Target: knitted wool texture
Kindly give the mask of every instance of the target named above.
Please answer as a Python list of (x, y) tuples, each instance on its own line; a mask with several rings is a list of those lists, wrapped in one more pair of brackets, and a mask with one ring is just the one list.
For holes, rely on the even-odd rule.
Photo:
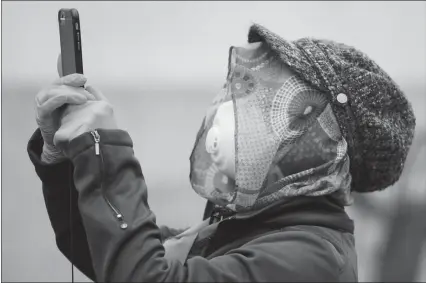
[[(371, 192), (385, 189), (395, 183), (401, 175), (407, 155), (413, 139), (415, 127), (415, 117), (410, 103), (402, 91), (386, 72), (364, 53), (350, 46), (332, 41), (309, 38), (304, 38), (294, 41), (287, 41), (260, 25), (254, 23), (249, 30), (248, 43), (261, 42), (266, 44), (278, 55), (280, 59), (304, 80), (319, 90), (328, 93), (332, 108), (335, 114), (342, 133), (348, 143), (348, 151), (351, 162), (350, 169), (352, 176), (351, 190), (359, 192)], [(338, 102), (337, 97), (341, 92), (347, 96), (347, 103)]]

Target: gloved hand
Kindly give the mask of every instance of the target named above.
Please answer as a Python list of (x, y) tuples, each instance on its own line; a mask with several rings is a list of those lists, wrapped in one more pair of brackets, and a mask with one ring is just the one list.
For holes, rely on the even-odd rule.
[(43, 150), (41, 156), (41, 160), (46, 163), (52, 163), (60, 160), (65, 157), (63, 153), (59, 148), (55, 147), (53, 142), (54, 136), (60, 125), (60, 120), (65, 104), (73, 104), (78, 105), (86, 102), (86, 101), (95, 99), (94, 95), (82, 88), (87, 80), (83, 75), (77, 74), (73, 74), (63, 77), (62, 78), (61, 56), (59, 55), (57, 64), (58, 72), (60, 77), (50, 86), (42, 90), (36, 95), (35, 100), (36, 120), (42, 135), (44, 141)]
[[(76, 103), (68, 106), (63, 112), (59, 129), (54, 136), (54, 143), (58, 148), (62, 148), (75, 138), (83, 134), (100, 128), (103, 129), (117, 129), (117, 125), (113, 113), (113, 108), (102, 93), (98, 90), (91, 86), (86, 86), (86, 90), (95, 96), (95, 101), (90, 101), (80, 104)], [(78, 96), (79, 93), (77, 88), (72, 88), (69, 93), (73, 96)]]

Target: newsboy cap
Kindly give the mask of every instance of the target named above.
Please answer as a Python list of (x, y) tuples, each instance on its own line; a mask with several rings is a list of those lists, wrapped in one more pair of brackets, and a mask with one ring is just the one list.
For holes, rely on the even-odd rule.
[(402, 91), (389, 75), (364, 53), (350, 46), (329, 40), (306, 38), (293, 41), (287, 41), (260, 25), (254, 23), (249, 30), (248, 43), (262, 42), (270, 47), (279, 58), (302, 79), (319, 90), (327, 94), (343, 135), (348, 143), (348, 149), (352, 179), (351, 190), (359, 192), (371, 192), (385, 189), (395, 183), (401, 175), (407, 155), (413, 139), (415, 127), (415, 117), (410, 103)]

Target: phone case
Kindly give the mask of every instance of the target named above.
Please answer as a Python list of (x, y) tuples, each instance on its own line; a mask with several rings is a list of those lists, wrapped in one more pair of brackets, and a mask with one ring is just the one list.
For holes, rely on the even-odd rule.
[(75, 73), (83, 74), (82, 48), (81, 39), (81, 29), (78, 10), (74, 9), (61, 9), (58, 13), (58, 17), (60, 36), (61, 53), (62, 65), (62, 72), (64, 76)]

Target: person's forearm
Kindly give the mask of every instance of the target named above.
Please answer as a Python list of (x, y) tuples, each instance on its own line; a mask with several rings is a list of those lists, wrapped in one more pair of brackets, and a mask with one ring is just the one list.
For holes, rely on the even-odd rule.
[(52, 146), (45, 143), (44, 142), (43, 149), (41, 155), (41, 161), (46, 164), (51, 164), (63, 161), (65, 160), (65, 158), (62, 153), (62, 151)]
[(91, 133), (85, 134), (70, 142), (69, 149), (73, 153), (68, 153), (75, 167), (74, 180), (77, 189), (80, 195), (79, 204), (92, 255), (97, 281), (132, 281), (136, 269), (147, 277), (137, 278), (145, 282), (151, 273), (160, 269), (157, 261), (153, 270), (153, 258), (161, 258), (164, 262), (164, 249), (162, 245), (161, 233), (155, 222), (155, 216), (149, 209), (147, 202), (147, 191), (139, 164), (134, 156), (130, 137), (122, 131), (106, 131), (98, 130), (100, 137), (99, 143), (95, 142)]
[[(28, 145), (28, 153), (38, 175), (42, 182), (43, 194), (47, 211), (55, 236), (57, 245), (60, 251), (84, 274), (94, 281), (94, 273), (85, 231), (81, 220), (81, 216), (78, 207), (78, 194), (74, 187), (72, 176), (72, 164), (69, 160), (48, 164), (41, 160), (43, 143), (40, 133), (37, 129)], [(70, 203), (72, 206), (72, 217), (70, 217)], [(71, 252), (71, 234), (72, 236), (72, 246), (73, 252)], [(73, 224), (71, 228), (70, 222), (71, 218)]]
[[(67, 186), (50, 187), (43, 183), (43, 193), (48, 214), (55, 236), (57, 247), (65, 257), (69, 260), (85, 275), (92, 280), (95, 280), (91, 257), (88, 245), (86, 233), (82, 221), (80, 213), (78, 209), (78, 195), (75, 189), (72, 187), (71, 203), (70, 200), (69, 187)], [(70, 217), (70, 211), (72, 214)]]

